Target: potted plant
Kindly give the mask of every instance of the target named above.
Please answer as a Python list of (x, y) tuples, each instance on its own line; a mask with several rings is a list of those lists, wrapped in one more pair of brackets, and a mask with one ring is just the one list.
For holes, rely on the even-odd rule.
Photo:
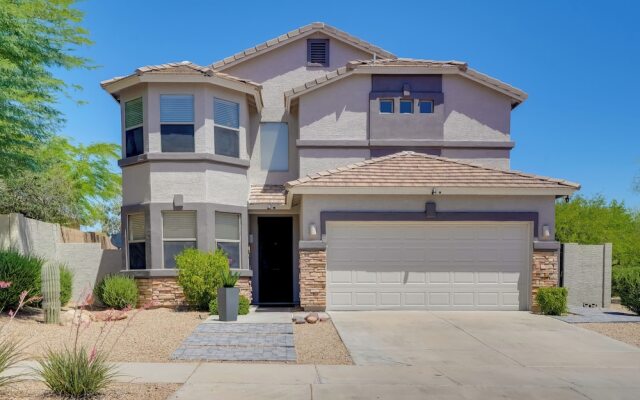
[(223, 286), (217, 289), (218, 311), (220, 321), (236, 321), (237, 319), (239, 304), (239, 288), (234, 287), (239, 279), (239, 273), (235, 273), (229, 270), (227, 270), (222, 272), (222, 284)]

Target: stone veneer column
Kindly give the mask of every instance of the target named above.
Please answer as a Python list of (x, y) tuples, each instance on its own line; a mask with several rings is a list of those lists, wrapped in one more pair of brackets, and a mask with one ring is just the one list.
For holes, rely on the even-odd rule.
[(244, 277), (240, 277), (236, 285), (236, 287), (240, 288), (240, 295), (244, 295), (246, 297), (252, 302), (252, 281), (251, 277), (243, 276)]
[(306, 311), (323, 311), (326, 307), (326, 251), (323, 249), (300, 249), (299, 254), (299, 260), (300, 300), (300, 305)]
[(559, 285), (559, 274), (558, 251), (548, 251), (534, 250), (532, 257), (531, 301), (533, 312), (539, 308), (535, 300), (538, 289), (544, 287), (555, 287)]
[(186, 305), (185, 298), (182, 289), (178, 283), (176, 277), (160, 277), (138, 278), (138, 276), (135, 280), (137, 284), (139, 293), (138, 304), (139, 307), (146, 305), (153, 307), (176, 307)]

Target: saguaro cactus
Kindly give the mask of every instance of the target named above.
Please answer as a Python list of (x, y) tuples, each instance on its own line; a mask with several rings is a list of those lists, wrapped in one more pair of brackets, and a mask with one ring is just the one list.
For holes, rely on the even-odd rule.
[(60, 297), (60, 269), (58, 265), (48, 263), (42, 267), (41, 278), (42, 292), (43, 300), (42, 305), (45, 315), (45, 322), (53, 324), (59, 322), (61, 304)]

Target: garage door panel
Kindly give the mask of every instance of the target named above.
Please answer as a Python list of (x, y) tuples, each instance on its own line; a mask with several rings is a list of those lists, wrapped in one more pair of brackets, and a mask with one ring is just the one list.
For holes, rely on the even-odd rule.
[(528, 280), (530, 241), (528, 224), (520, 223), (338, 223), (330, 222), (328, 226), (327, 271), (327, 303), (329, 309), (410, 309), (511, 310), (526, 309)]

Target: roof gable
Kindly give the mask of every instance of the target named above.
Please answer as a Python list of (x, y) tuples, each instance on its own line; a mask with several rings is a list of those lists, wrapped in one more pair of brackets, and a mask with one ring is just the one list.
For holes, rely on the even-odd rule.
[(381, 48), (322, 22), (314, 22), (262, 43), (219, 61), (213, 63), (211, 67), (216, 70), (222, 70), (229, 68), (247, 60), (255, 58), (272, 50), (309, 36), (315, 33), (320, 32), (326, 35), (377, 57), (392, 59), (397, 57), (395, 55)]

